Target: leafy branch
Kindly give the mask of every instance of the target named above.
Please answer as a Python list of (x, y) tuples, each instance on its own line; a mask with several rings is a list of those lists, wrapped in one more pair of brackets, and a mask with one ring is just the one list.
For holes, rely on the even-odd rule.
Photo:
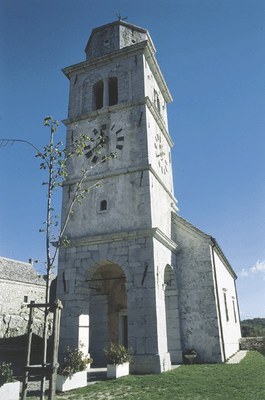
[[(0, 139), (0, 147), (4, 147), (18, 143), (23, 143), (32, 147), (36, 152), (36, 157), (41, 160), (40, 167), (41, 170), (48, 171), (47, 180), (42, 182), (42, 186), (47, 186), (46, 221), (43, 223), (44, 227), (38, 230), (45, 233), (46, 261), (46, 287), (45, 300), (48, 304), (50, 296), (50, 274), (55, 262), (58, 252), (60, 246), (70, 243), (64, 235), (76, 202), (81, 203), (91, 189), (100, 185), (100, 180), (88, 187), (84, 187), (87, 178), (92, 169), (98, 167), (98, 165), (108, 160), (116, 157), (116, 153), (111, 153), (93, 165), (81, 171), (81, 176), (78, 181), (64, 220), (59, 232), (55, 235), (54, 228), (58, 229), (59, 221), (58, 223), (59, 216), (54, 213), (55, 211), (52, 205), (53, 197), (53, 192), (62, 186), (68, 176), (67, 165), (69, 158), (83, 156), (85, 149), (89, 149), (89, 154), (99, 154), (108, 142), (108, 138), (101, 129), (97, 143), (95, 143), (95, 138), (86, 134), (82, 134), (68, 148), (64, 148), (61, 141), (55, 142), (54, 138), (60, 123), (51, 116), (44, 117), (44, 126), (49, 128), (50, 132), (50, 136), (49, 143), (43, 147), (42, 151), (32, 143), (26, 140), (20, 139)], [(91, 144), (94, 144), (93, 149), (91, 149)]]
[[(92, 166), (81, 171), (81, 176), (77, 183), (65, 217), (56, 239), (54, 228), (58, 229), (58, 216), (54, 214), (55, 211), (52, 205), (54, 191), (61, 188), (68, 175), (67, 166), (69, 159), (75, 156), (83, 156), (84, 150), (89, 149), (90, 156), (95, 153), (99, 154), (104, 147), (108, 142), (108, 138), (102, 130), (97, 141), (91, 150), (91, 142), (95, 142), (95, 139), (85, 134), (81, 134), (78, 139), (68, 148), (64, 148), (61, 141), (55, 142), (54, 138), (59, 126), (59, 122), (50, 116), (44, 118), (44, 126), (49, 128), (50, 132), (50, 137), (49, 142), (41, 151), (33, 144), (27, 140), (17, 139), (0, 139), (0, 147), (4, 147), (18, 143), (23, 143), (32, 147), (36, 152), (36, 157), (41, 160), (40, 169), (48, 172), (47, 175), (47, 180), (41, 184), (47, 187), (46, 219), (44, 223), (45, 228), (38, 231), (45, 233), (46, 261), (46, 278), (45, 301), (46, 305), (44, 315), (43, 338), (43, 365), (46, 365), (47, 358), (48, 316), (49, 311), (48, 304), (50, 300), (50, 275), (56, 259), (58, 252), (60, 246), (69, 243), (68, 239), (64, 235), (76, 202), (81, 203), (91, 189), (100, 185), (100, 180), (85, 188), (85, 183), (89, 173), (94, 168), (108, 159), (115, 158), (115, 153), (111, 153)], [(43, 377), (41, 387), (41, 399), (44, 398), (45, 377)]]

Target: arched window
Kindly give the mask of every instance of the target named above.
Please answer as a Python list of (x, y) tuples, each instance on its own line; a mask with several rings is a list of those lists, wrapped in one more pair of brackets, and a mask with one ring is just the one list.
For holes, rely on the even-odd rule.
[(100, 203), (100, 211), (106, 211), (107, 209), (107, 201), (106, 200), (102, 200)]
[(103, 100), (104, 84), (102, 80), (101, 80), (94, 84), (93, 88), (94, 102), (94, 109), (101, 109), (103, 106)]
[(100, 80), (93, 85), (93, 106), (94, 110), (97, 110), (102, 108), (105, 107), (114, 105), (118, 103), (118, 81), (117, 77), (110, 77), (110, 78), (102, 80)]
[(117, 77), (110, 77), (108, 82), (109, 88), (109, 106), (110, 106), (114, 105), (118, 103), (118, 81)]

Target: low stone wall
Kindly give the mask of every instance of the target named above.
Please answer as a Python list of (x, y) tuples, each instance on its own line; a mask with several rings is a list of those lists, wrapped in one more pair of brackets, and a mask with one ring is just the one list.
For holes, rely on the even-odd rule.
[(246, 337), (240, 339), (240, 349), (243, 350), (265, 350), (265, 337)]

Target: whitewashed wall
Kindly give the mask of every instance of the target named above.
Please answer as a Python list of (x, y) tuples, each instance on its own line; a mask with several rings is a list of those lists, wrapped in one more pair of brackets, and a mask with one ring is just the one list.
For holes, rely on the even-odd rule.
[[(214, 250), (214, 261), (216, 270), (217, 284), (220, 311), (221, 313), (221, 319), (223, 334), (225, 349), (225, 358), (228, 358), (239, 350), (239, 340), (241, 336), (240, 321), (238, 306), (237, 301), (237, 295), (235, 287), (235, 280), (231, 273), (225, 265), (218, 254), (216, 250)], [(227, 312), (226, 311), (224, 295), (226, 296)]]

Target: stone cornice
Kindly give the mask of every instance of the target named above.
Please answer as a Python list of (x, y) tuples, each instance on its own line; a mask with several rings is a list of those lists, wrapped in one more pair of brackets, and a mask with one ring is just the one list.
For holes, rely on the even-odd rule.
[(169, 103), (173, 101), (172, 97), (166, 84), (159, 66), (156, 60), (155, 56), (150, 47), (151, 46), (146, 46), (145, 51), (145, 55), (146, 59), (155, 78), (165, 99), (166, 102)]
[(158, 228), (153, 228), (154, 232), (154, 233), (153, 237), (159, 241), (160, 243), (164, 244), (167, 248), (176, 253), (178, 252), (178, 244), (166, 235)]
[(170, 147), (173, 147), (174, 144), (170, 136), (161, 116), (158, 111), (154, 106), (149, 97), (146, 97), (146, 104), (149, 110), (154, 118), (156, 122), (166, 139)]
[(167, 193), (171, 198), (174, 203), (177, 203), (177, 201), (173, 194), (172, 194), (157, 173), (150, 164), (149, 167), (149, 169), (151, 172), (155, 177)]
[(154, 76), (167, 103), (172, 102), (172, 97), (166, 84), (159, 66), (157, 62), (154, 54), (153, 49), (149, 41), (145, 41), (138, 43), (113, 52), (107, 55), (78, 63), (62, 69), (62, 72), (70, 79), (71, 75), (85, 72), (89, 70), (97, 69), (106, 64), (113, 61), (115, 59), (127, 57), (132, 56), (139, 54), (144, 54), (147, 61)]
[(85, 237), (70, 239), (70, 243), (64, 247), (73, 247), (89, 245), (94, 245), (108, 243), (119, 242), (125, 240), (145, 238), (154, 238), (164, 245), (170, 250), (177, 253), (178, 245), (173, 240), (169, 238), (158, 228), (148, 228), (150, 229), (127, 231), (101, 235), (97, 235)]
[[(103, 173), (99, 173), (92, 176), (87, 177), (84, 182), (101, 181), (99, 180), (108, 179), (106, 178), (117, 176), (131, 173), (144, 171), (149, 169), (149, 165), (140, 165), (138, 166), (121, 168), (117, 169), (114, 171), (107, 171)], [(68, 180), (63, 183), (63, 187), (64, 186), (75, 184), (79, 182), (81, 178), (73, 178), (75, 179)]]
[(119, 103), (113, 106), (104, 107), (104, 108), (79, 115), (71, 119), (66, 119), (62, 121), (66, 126), (70, 125), (79, 121), (84, 120), (92, 121), (96, 119), (99, 115), (102, 115), (113, 112), (114, 113), (118, 111), (125, 110), (125, 109), (139, 106), (147, 104), (146, 103), (146, 99), (143, 99), (133, 102)]
[(113, 112), (113, 113), (127, 109), (139, 106), (146, 105), (148, 109), (151, 113), (166, 139), (170, 147), (173, 147), (174, 144), (169, 134), (161, 116), (156, 109), (151, 101), (149, 97), (144, 97), (146, 98), (136, 101), (132, 102), (120, 103), (116, 105), (112, 106), (105, 107), (101, 109), (88, 112), (89, 113), (84, 113), (75, 117), (71, 119), (66, 119), (62, 121), (66, 127), (67, 126), (79, 121), (86, 120), (91, 121), (95, 120), (98, 116)]
[[(146, 47), (151, 47), (147, 40), (139, 43), (117, 50), (105, 55), (78, 63), (62, 69), (62, 72), (69, 78), (74, 74), (80, 73), (95, 69), (107, 64), (108, 63), (118, 59), (118, 58), (122, 58), (139, 54), (144, 53)], [(149, 52), (152, 52), (151, 48)]]
[[(159, 176), (150, 164), (146, 165), (142, 165), (131, 167), (117, 169), (114, 171), (107, 171), (103, 173), (99, 173), (92, 176), (86, 178), (84, 182), (87, 182), (100, 181), (107, 178), (137, 172), (141, 172), (147, 170), (149, 170), (155, 177), (167, 193), (171, 198), (174, 204), (178, 202), (177, 201), (173, 194), (172, 194)], [(72, 185), (78, 183), (80, 180), (80, 178), (76, 178), (74, 179), (70, 179), (64, 182), (63, 185), (64, 186)]]

